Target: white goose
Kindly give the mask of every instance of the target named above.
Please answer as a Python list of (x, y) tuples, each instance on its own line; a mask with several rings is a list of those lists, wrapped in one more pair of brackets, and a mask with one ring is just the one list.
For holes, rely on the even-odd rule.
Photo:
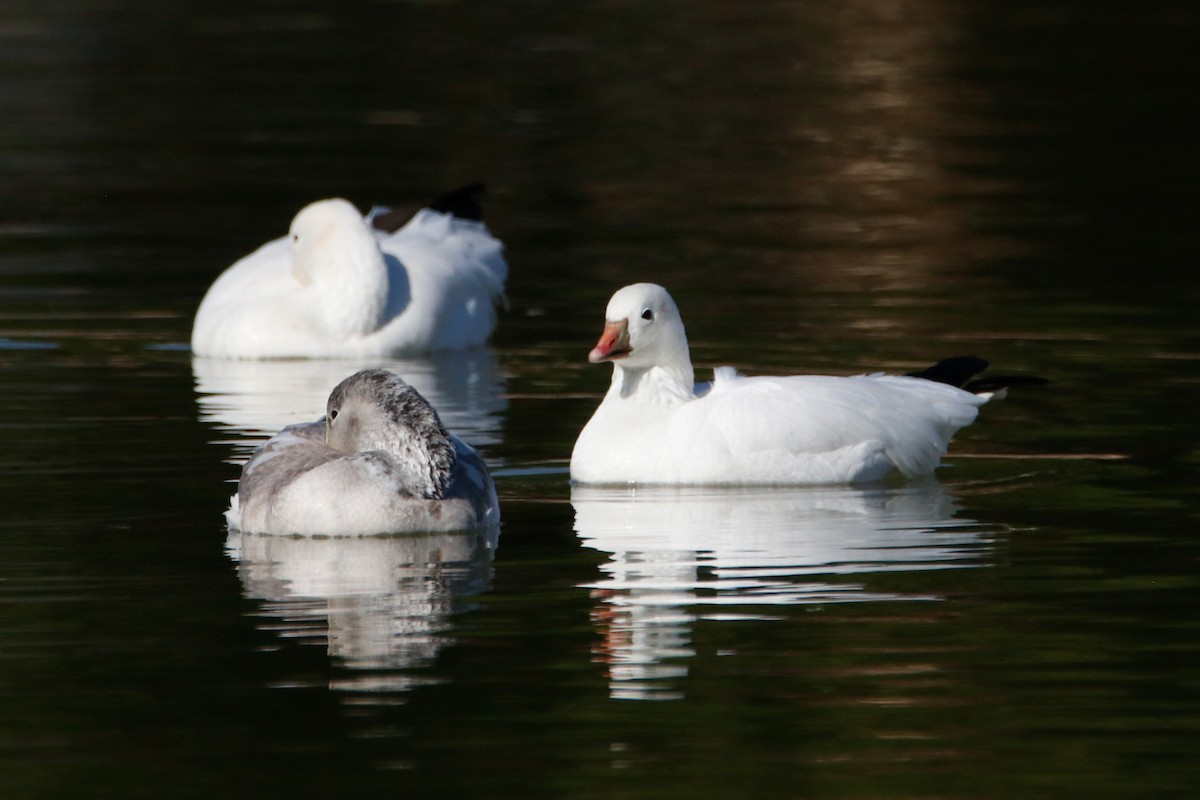
[(326, 416), (317, 421), (288, 426), (258, 449), (244, 467), (226, 517), (231, 529), (245, 533), (348, 536), (406, 532), (458, 531), (498, 524), (500, 514), (494, 485), (484, 461), (470, 446), (448, 433), (433, 408), (409, 385), (388, 370), (362, 370), (339, 383), (329, 396)]
[(953, 358), (913, 375), (743, 377), (730, 367), (717, 368), (712, 385), (695, 386), (686, 333), (675, 302), (661, 285), (642, 283), (621, 288), (609, 301), (603, 335), (588, 357), (591, 363), (613, 362), (613, 380), (605, 397), (577, 439), (571, 459), (570, 477), (578, 483), (714, 484), (820, 484), (875, 481), (896, 470), (911, 478), (933, 472), (955, 432), (975, 420), (978, 408), (1011, 384), (1045, 382), (1036, 378), (1000, 378), (959, 387), (988, 364), (980, 358)]
[(269, 242), (230, 266), (209, 288), (195, 315), (191, 344), (194, 355), (241, 359), (378, 357), (475, 347), (485, 343), (497, 324), (496, 304), (503, 304), (507, 267), (500, 242), (491, 236), (481, 220), (476, 197), (483, 187), (474, 184), (449, 194), (416, 213), (407, 224), (391, 233), (380, 229), (389, 214), (362, 215), (345, 199), (320, 200), (302, 209), (291, 223), (289, 236)]

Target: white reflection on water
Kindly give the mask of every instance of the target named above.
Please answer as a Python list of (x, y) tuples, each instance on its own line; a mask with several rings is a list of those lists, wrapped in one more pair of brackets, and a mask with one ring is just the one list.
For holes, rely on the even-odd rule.
[(844, 576), (903, 570), (924, 570), (985, 565), (990, 555), (993, 529), (955, 517), (956, 503), (940, 484), (930, 481), (898, 488), (756, 488), (734, 489), (691, 487), (622, 488), (572, 487), (571, 499), (575, 512), (575, 528), (585, 546), (610, 554), (599, 581), (588, 585), (597, 603), (592, 616), (603, 640), (597, 658), (609, 664), (610, 694), (617, 698), (674, 699), (682, 696), (671, 683), (687, 674), (686, 659), (696, 654), (690, 644), (691, 625), (698, 619), (775, 619), (780, 606), (882, 600), (934, 600), (934, 595), (902, 595), (874, 592)]
[(200, 420), (239, 437), (224, 443), (234, 445), (234, 463), (243, 463), (258, 445), (288, 424), (315, 420), (323, 415), (329, 393), (341, 380), (361, 369), (382, 367), (396, 373), (413, 386), (432, 404), (449, 430), (472, 445), (486, 447), (500, 442), (501, 417), (507, 406), (504, 378), (498, 373), (492, 351), (484, 349), (434, 354), (428, 357), (401, 359), (289, 360), (246, 361), (194, 357), (193, 366)]
[(432, 679), (415, 676), (410, 670), (428, 668), (442, 649), (453, 642), (451, 616), (461, 608), (462, 598), (482, 593), (489, 587), (498, 529), (481, 532), (352, 538), (285, 537), (230, 533), (226, 551), (235, 562), (246, 596), (264, 601), (261, 606), (262, 628), (281, 636), (323, 646), (348, 669), (362, 673), (334, 680), (330, 688), (354, 691), (402, 691)]

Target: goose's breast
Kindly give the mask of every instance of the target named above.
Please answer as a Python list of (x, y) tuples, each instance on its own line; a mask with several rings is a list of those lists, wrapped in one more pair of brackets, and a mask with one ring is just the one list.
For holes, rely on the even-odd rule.
[(602, 403), (577, 439), (571, 462), (571, 478), (584, 483), (673, 482), (678, 480), (678, 462), (668, 434), (669, 415), (639, 406), (630, 408), (623, 404)]

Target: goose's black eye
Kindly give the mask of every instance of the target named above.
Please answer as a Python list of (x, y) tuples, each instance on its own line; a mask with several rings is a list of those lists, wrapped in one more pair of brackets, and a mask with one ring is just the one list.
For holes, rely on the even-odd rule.
[(329, 418), (330, 422), (334, 421), (338, 415), (338, 409), (332, 409), (329, 414)]
[(649, 321), (652, 321), (654, 317), (652, 310), (647, 308), (643, 311), (641, 315), (642, 319)]

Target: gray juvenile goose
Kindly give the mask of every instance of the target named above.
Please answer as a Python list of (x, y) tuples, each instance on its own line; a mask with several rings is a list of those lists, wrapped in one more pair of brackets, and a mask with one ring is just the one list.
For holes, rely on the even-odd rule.
[(326, 416), (317, 421), (288, 426), (259, 448), (244, 467), (226, 519), (232, 529), (248, 533), (349, 536), (400, 532), (461, 530), (499, 523), (499, 509), (494, 485), (484, 460), (468, 445), (447, 432), (433, 407), (412, 387), (390, 371), (375, 369), (360, 371), (342, 381), (329, 396)]

